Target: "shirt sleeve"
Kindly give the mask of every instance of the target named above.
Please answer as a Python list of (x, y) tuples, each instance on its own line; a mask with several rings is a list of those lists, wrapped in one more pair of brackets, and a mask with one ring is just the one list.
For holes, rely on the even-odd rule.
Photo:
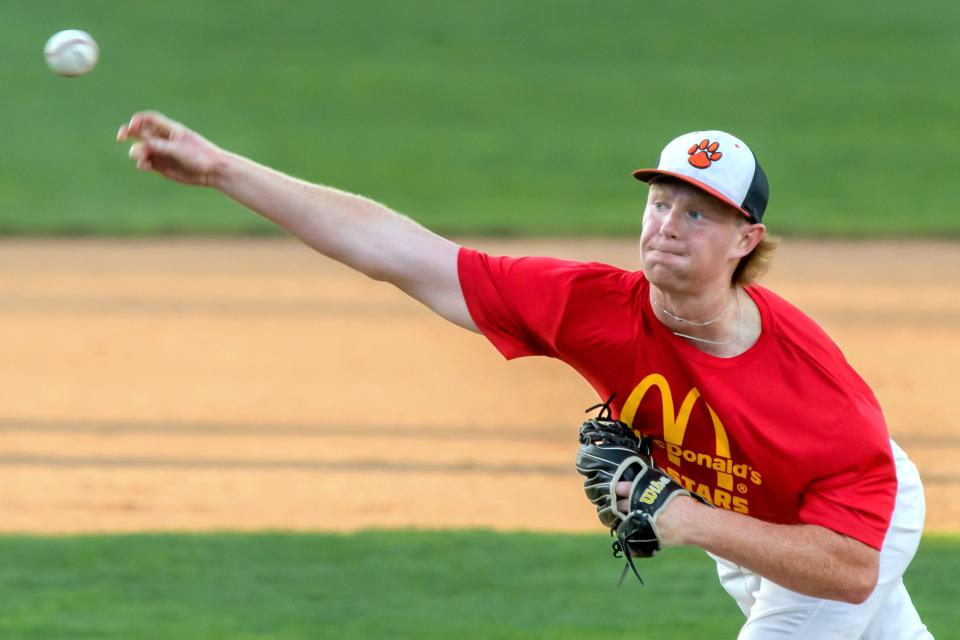
[(612, 266), (542, 257), (495, 257), (467, 248), (461, 248), (458, 258), (458, 272), (465, 301), (472, 318), (480, 330), (506, 359), (535, 355), (543, 355), (571, 361), (574, 352), (581, 353), (600, 347), (602, 342), (609, 338), (609, 325), (599, 320), (598, 308), (614, 308), (626, 297), (612, 282), (629, 274)]
[(897, 482), (895, 465), (884, 419), (877, 403), (864, 398), (858, 398), (837, 425), (823, 454), (821, 471), (802, 496), (799, 515), (802, 522), (821, 526), (858, 540), (876, 549), (881, 549), (890, 522), (896, 498)]

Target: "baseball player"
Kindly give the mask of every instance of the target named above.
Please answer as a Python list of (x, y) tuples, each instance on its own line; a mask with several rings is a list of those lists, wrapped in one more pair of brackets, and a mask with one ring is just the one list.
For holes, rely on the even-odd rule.
[(375, 279), (390, 282), (453, 323), (483, 335), (507, 358), (542, 354), (572, 365), (608, 402), (609, 413), (644, 436), (663, 479), (638, 496), (629, 482), (614, 483), (621, 511), (652, 498), (668, 484), (680, 491), (650, 521), (656, 545), (697, 545), (715, 558), (721, 583), (747, 616), (739, 638), (749, 640), (792, 638), (874, 640), (930, 638), (901, 580), (917, 549), (924, 520), (924, 496), (917, 469), (889, 437), (879, 405), (871, 391), (820, 327), (784, 300), (754, 283), (772, 251), (762, 221), (768, 198), (767, 178), (748, 145), (720, 130), (682, 135), (664, 147), (657, 167), (634, 172), (649, 187), (640, 243), (644, 269), (633, 273), (602, 264), (533, 257), (496, 257), (458, 246), (369, 198), (301, 181), (221, 149), (184, 126), (154, 112), (136, 113), (118, 132), (118, 140), (134, 139), (130, 154), (141, 170), (154, 171), (182, 183), (211, 186), (289, 231), (312, 248)]

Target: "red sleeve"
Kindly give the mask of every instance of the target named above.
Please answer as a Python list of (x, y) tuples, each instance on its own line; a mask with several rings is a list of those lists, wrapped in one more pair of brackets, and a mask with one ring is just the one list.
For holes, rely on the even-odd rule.
[(542, 355), (559, 358), (569, 362), (579, 354), (598, 348), (611, 334), (609, 324), (603, 321), (598, 309), (615, 309), (630, 297), (619, 285), (630, 273), (607, 265), (539, 257), (496, 257), (462, 247), (458, 256), (458, 273), (466, 305), (477, 327), (507, 359), (533, 355)]
[(896, 471), (885, 422), (876, 401), (858, 397), (837, 426), (821, 457), (822, 463), (817, 479), (809, 485), (802, 497), (799, 515), (802, 522), (821, 526), (858, 540), (880, 550), (892, 516), (897, 490)]

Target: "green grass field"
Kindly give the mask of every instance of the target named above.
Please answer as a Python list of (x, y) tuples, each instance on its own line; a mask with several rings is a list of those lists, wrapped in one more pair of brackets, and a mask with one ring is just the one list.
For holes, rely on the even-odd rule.
[[(960, 236), (960, 182), (955, 179), (954, 145), (960, 133), (960, 86), (952, 80), (960, 55), (956, 40), (960, 4), (950, 0), (910, 3), (870, 0), (764, 4), (696, 1), (652, 5), (613, 0), (599, 5), (568, 0), (492, 1), (483, 3), (387, 2), (380, 0), (263, 3), (252, 0), (136, 2), (46, 0), (2, 3), (0, 83), (6, 86), (0, 176), (0, 234), (263, 233), (270, 227), (215, 194), (179, 187), (136, 173), (113, 138), (117, 127), (134, 109), (163, 109), (227, 147), (302, 177), (370, 195), (445, 233), (636, 233), (645, 189), (628, 175), (631, 168), (655, 163), (660, 149), (673, 136), (692, 129), (721, 128), (737, 133), (753, 145), (772, 180), (769, 226), (777, 233)], [(46, 71), (40, 51), (48, 35), (67, 26), (89, 30), (101, 43), (102, 61), (90, 76), (68, 81)]]
[[(0, 537), (0, 637), (7, 639), (242, 639), (395, 638), (459, 640), (500, 638), (551, 639), (667, 638), (674, 640), (733, 638), (742, 621), (740, 612), (716, 582), (713, 563), (694, 549), (672, 549), (640, 565), (648, 586), (642, 587), (631, 578), (617, 586), (621, 563), (608, 556), (609, 540), (597, 535), (500, 534), (478, 531), (442, 532), (378, 531), (349, 535), (317, 534), (254, 534), (91, 536), (58, 538)], [(919, 611), (938, 640), (960, 639), (960, 611), (956, 609), (954, 584), (960, 567), (960, 542), (953, 538), (927, 538), (905, 579)]]

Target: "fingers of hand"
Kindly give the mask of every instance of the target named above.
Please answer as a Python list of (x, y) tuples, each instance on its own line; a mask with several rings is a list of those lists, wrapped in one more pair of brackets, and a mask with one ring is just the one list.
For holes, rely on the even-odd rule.
[(129, 157), (137, 162), (137, 168), (145, 170), (152, 168), (152, 158), (155, 156), (167, 156), (173, 154), (175, 143), (166, 139), (153, 136), (154, 135), (145, 135), (137, 142), (130, 146)]
[(137, 169), (146, 170), (152, 166), (149, 159), (147, 145), (143, 142), (136, 142), (131, 147), (129, 151), (129, 157), (137, 162)]
[(171, 154), (174, 150), (174, 142), (163, 138), (150, 136), (143, 140), (149, 154), (161, 154), (166, 155)]
[(118, 141), (123, 141), (129, 137), (141, 139), (148, 136), (167, 138), (173, 137), (180, 127), (178, 123), (157, 112), (138, 112), (132, 115), (128, 122), (120, 127), (117, 134)]
[(617, 501), (617, 509), (622, 513), (628, 513), (630, 488), (632, 483), (628, 482), (618, 482), (615, 489), (617, 497), (623, 498)]

